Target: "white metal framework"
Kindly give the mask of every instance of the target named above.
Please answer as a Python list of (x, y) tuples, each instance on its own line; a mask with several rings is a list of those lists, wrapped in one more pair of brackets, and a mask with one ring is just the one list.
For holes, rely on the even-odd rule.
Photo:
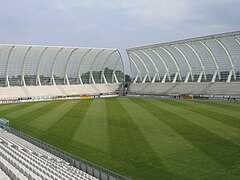
[(56, 85), (87, 84), (104, 83), (123, 82), (124, 78), (124, 72), (122, 59), (117, 49), (108, 49), (104, 48), (100, 49), (96, 48), (63, 47), (44, 46), (11, 45), (0, 45), (0, 87), (21, 86), (33, 86)]
[(210, 82), (223, 81), (228, 82), (240, 80), (240, 30), (235, 32), (232, 32), (219, 34), (183, 40), (164, 43), (132, 48), (126, 49), (131, 67), (132, 77), (134, 83), (141, 83), (150, 82), (152, 83), (159, 82), (163, 83), (168, 82), (201, 82), (206, 81)]

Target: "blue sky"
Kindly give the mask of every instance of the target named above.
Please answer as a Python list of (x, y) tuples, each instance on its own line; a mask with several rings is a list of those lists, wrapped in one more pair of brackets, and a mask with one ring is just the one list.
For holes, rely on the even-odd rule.
[(5, 44), (20, 44), (74, 46), (85, 47), (95, 47), (118, 48), (122, 54), (127, 72), (129, 74), (128, 60), (124, 49), (137, 46), (193, 37), (206, 35), (230, 31), (240, 30), (240, 0), (0, 0), (1, 9), (0, 14), (0, 43)]

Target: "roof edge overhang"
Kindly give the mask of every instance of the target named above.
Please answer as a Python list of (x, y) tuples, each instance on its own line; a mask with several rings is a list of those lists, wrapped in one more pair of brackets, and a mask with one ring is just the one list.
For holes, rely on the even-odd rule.
[(111, 50), (115, 51), (113, 50), (119, 50), (116, 48), (101, 48), (87, 47), (83, 47), (67, 46), (56, 46), (40, 45), (32, 45), (16, 44), (0, 44), (0, 46), (18, 46), (33, 47), (40, 47), (45, 48), (47, 47), (52, 48), (50, 47), (55, 48), (66, 48), (73, 49), (77, 48), (82, 49), (87, 49), (100, 50), (104, 49), (107, 50)]
[(209, 40), (215, 38), (221, 38), (225, 37), (236, 36), (240, 35), (240, 31), (232, 31), (234, 32), (229, 32), (216, 34), (204, 36), (192, 38), (189, 38), (181, 40), (172, 41), (160, 43), (146, 45), (137, 47), (127, 48), (126, 51), (128, 52), (137, 50), (141, 50), (149, 48), (155, 48), (161, 46), (168, 46), (180, 44), (187, 43), (195, 42), (200, 41)]

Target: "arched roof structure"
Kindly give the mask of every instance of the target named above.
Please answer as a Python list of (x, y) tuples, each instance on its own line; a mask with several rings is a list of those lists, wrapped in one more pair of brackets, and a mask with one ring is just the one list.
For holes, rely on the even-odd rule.
[(173, 83), (178, 82), (196, 82), (209, 81), (213, 82), (218, 81), (225, 81), (227, 82), (240, 80), (240, 30), (235, 32), (226, 33), (189, 39), (156, 44), (132, 48), (126, 49), (128, 55), (131, 68), (132, 77), (135, 83), (138, 82), (144, 83), (145, 82), (161, 82), (163, 83), (168, 81)]
[(117, 49), (95, 48), (65, 47), (24, 45), (0, 45), (0, 86), (31, 86), (54, 85), (62, 85), (81, 84), (122, 82), (124, 79), (124, 72), (122, 59), (118, 50)]

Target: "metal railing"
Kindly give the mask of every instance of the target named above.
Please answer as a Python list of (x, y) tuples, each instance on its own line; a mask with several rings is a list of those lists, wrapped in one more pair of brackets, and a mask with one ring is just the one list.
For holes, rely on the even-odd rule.
[(43, 141), (33, 137), (27, 134), (8, 126), (0, 126), (2, 128), (3, 128), (10, 133), (11, 133), (25, 140), (54, 155), (70, 163), (70, 165), (75, 167), (101, 180), (130, 180), (129, 178), (125, 177), (114, 172), (106, 169), (100, 166), (81, 158), (62, 150)]

